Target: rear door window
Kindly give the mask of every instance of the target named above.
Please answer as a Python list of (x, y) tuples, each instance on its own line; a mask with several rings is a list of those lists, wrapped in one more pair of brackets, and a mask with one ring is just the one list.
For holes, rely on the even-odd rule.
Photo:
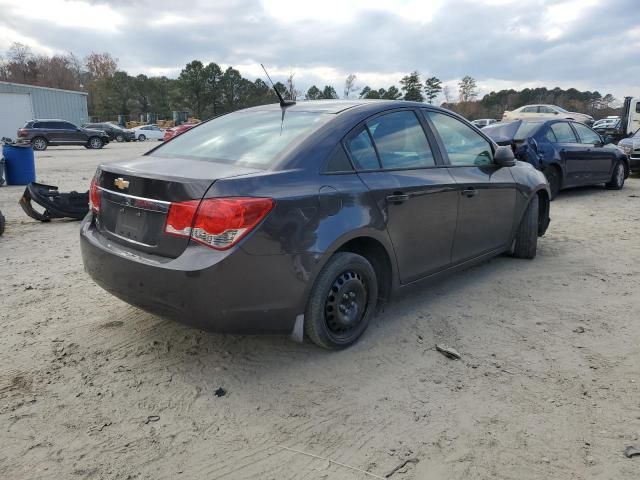
[(367, 123), (377, 150), (380, 160), (383, 169), (415, 169), (435, 166), (435, 160), (423, 129), (414, 112), (410, 111), (398, 111), (378, 117)]
[(359, 133), (347, 139), (345, 143), (348, 151), (356, 167), (361, 170), (373, 170), (380, 169), (380, 166), (377, 155), (367, 128), (363, 128)]
[(565, 122), (558, 122), (560, 123), (555, 123), (550, 127), (559, 143), (577, 143), (577, 140), (573, 130), (569, 124)]
[(475, 130), (454, 117), (444, 114), (432, 111), (426, 111), (427, 115), (432, 122), (443, 143), (451, 165), (456, 166), (478, 166), (489, 165), (493, 163), (493, 153), (491, 145), (486, 139)]
[(574, 123), (573, 125), (577, 132), (580, 138), (580, 143), (594, 145), (600, 143), (601, 140), (599, 135), (584, 125), (578, 123)]

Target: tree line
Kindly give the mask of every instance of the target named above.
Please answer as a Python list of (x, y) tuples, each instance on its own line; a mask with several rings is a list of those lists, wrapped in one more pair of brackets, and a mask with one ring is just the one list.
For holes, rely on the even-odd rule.
[[(164, 76), (130, 75), (118, 67), (118, 60), (108, 53), (92, 53), (81, 59), (71, 53), (64, 55), (36, 55), (25, 45), (14, 43), (0, 60), (0, 80), (42, 86), (88, 92), (89, 115), (95, 120), (114, 120), (118, 115), (133, 116), (152, 112), (162, 118), (171, 118), (172, 111), (186, 111), (196, 118), (205, 119), (242, 108), (277, 102), (277, 98), (270, 84), (259, 78), (252, 80), (243, 77), (238, 70), (231, 67), (224, 69), (214, 62), (206, 64), (195, 59), (184, 67), (176, 79)], [(545, 103), (558, 105), (568, 110), (588, 113), (598, 118), (615, 113), (616, 99), (610, 94), (602, 95), (598, 92), (541, 88), (492, 92), (479, 99), (476, 79), (467, 75), (460, 80), (455, 93), (435, 75), (423, 80), (419, 71), (413, 71), (400, 79), (398, 85), (391, 85), (385, 88), (359, 87), (355, 73), (348, 75), (344, 83), (343, 98), (353, 98), (352, 94), (359, 91), (357, 98), (372, 99), (404, 100), (438, 104), (457, 112), (471, 120), (477, 118), (501, 118), (503, 112), (531, 103)], [(304, 94), (296, 88), (295, 73), (291, 72), (283, 83), (279, 81), (274, 85), (284, 98), (315, 100), (340, 98), (333, 85), (311, 86)]]

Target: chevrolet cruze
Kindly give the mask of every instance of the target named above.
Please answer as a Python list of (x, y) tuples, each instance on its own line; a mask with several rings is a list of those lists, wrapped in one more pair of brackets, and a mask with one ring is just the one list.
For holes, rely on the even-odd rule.
[(82, 254), (86, 270), (100, 286), (133, 306), (215, 332), (287, 333), (331, 349), (347, 347), (363, 334), (378, 304), (403, 287), (448, 273), (503, 253), (530, 259), (536, 255), (537, 238), (545, 233), (549, 222), (549, 189), (544, 175), (529, 164), (515, 161), (510, 147), (499, 147), (482, 132), (452, 112), (425, 104), (400, 101), (309, 101), (287, 106), (271, 105), (242, 110), (210, 120), (135, 159), (99, 166), (90, 188), (91, 210), (81, 225)]

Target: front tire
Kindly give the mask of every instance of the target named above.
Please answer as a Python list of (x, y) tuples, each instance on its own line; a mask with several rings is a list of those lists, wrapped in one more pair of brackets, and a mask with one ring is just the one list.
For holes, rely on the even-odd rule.
[(119, 143), (121, 143), (125, 141), (125, 139), (123, 135), (122, 134), (118, 134), (117, 136), (116, 134), (115, 140)]
[(346, 252), (337, 252), (325, 265), (318, 276), (310, 294), (305, 312), (304, 330), (307, 338), (320, 347), (334, 350), (346, 348), (355, 342), (364, 332), (374, 311), (378, 295), (377, 277), (374, 269), (367, 259), (357, 254)]
[(550, 200), (555, 199), (559, 192), (561, 188), (561, 173), (559, 169), (553, 166), (548, 166), (550, 167), (545, 168), (543, 172), (549, 184), (550, 188)]
[(535, 258), (537, 251), (538, 228), (539, 218), (539, 198), (537, 194), (534, 194), (522, 218), (514, 240), (514, 244), (511, 253), (513, 257), (527, 259), (531, 259)]
[(103, 141), (98, 137), (91, 137), (88, 142), (88, 147), (92, 149), (101, 149), (103, 146)]
[(36, 137), (31, 141), (33, 150), (42, 151), (46, 150), (48, 144), (47, 140), (43, 137)]
[(616, 190), (620, 190), (623, 188), (625, 181), (625, 170), (624, 166), (622, 162), (618, 162), (615, 167), (611, 180), (607, 183), (605, 185), (607, 189)]
[(138, 136), (138, 141), (142, 142), (145, 141), (146, 141), (146, 136), (143, 134), (142, 134)]

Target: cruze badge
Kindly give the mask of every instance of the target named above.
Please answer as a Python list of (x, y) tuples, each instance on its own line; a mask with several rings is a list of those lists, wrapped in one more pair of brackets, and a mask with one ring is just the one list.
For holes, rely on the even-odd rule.
[(119, 177), (114, 180), (114, 185), (118, 188), (122, 190), (123, 190), (129, 187), (130, 182)]

